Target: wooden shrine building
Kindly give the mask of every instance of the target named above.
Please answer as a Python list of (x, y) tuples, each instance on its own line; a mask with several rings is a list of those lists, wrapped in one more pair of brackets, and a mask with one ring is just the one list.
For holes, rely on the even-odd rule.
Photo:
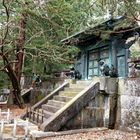
[[(69, 45), (78, 47), (80, 49), (80, 53), (78, 54), (77, 59), (75, 63), (75, 69), (79, 70), (82, 75), (82, 79), (90, 79), (94, 76), (100, 76), (100, 73), (98, 61), (100, 60), (104, 60), (109, 66), (113, 65), (116, 69), (119, 77), (127, 77), (128, 73), (128, 66), (127, 61), (130, 56), (129, 51), (130, 46), (134, 43), (139, 36), (140, 32), (140, 28), (137, 24), (137, 22), (135, 22), (124, 17), (121, 17), (117, 19), (111, 19), (89, 29), (82, 31), (62, 40), (62, 43)], [(129, 41), (128, 40), (127, 42), (128, 38), (134, 38)]]

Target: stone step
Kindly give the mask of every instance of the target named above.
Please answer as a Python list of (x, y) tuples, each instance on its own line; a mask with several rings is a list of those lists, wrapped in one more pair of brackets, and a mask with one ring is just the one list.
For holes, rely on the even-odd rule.
[(83, 90), (85, 88), (71, 88), (73, 87), (69, 88), (71, 87), (67, 87), (63, 90), (66, 91), (70, 91), (79, 92)]
[(78, 93), (77, 92), (73, 93), (67, 93), (64, 92), (59, 94), (61, 96), (71, 97), (75, 97)]
[(82, 88), (83, 89), (89, 85), (81, 84), (70, 84), (69, 87), (72, 88), (77, 88), (75, 89), (79, 88)]
[(75, 84), (81, 84), (88, 85), (93, 81), (89, 80), (79, 80), (75, 82), (77, 83)]
[(66, 94), (70, 94), (68, 93), (73, 94), (78, 94), (80, 92), (76, 91), (60, 91), (59, 94), (60, 96), (62, 93)]
[(47, 111), (53, 113), (57, 112), (60, 108), (61, 107), (56, 107), (51, 105), (45, 104), (43, 104), (42, 107), (42, 109)]
[(53, 97), (53, 99), (58, 101), (67, 102), (71, 100), (73, 98), (71, 97), (63, 96), (57, 95)]
[(46, 104), (58, 107), (60, 107), (60, 108), (64, 106), (66, 103), (61, 101), (53, 100), (48, 100), (48, 103)]
[(45, 118), (48, 118), (54, 114), (54, 113), (44, 110), (43, 109), (43, 114)]

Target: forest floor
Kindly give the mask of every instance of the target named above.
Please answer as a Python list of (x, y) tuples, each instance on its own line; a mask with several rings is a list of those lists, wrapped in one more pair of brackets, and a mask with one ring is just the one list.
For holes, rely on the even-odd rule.
[[(98, 131), (82, 133), (73, 134), (69, 135), (65, 135), (53, 137), (41, 138), (37, 140), (140, 140), (140, 135), (135, 133), (119, 131), (120, 130), (105, 130), (103, 131)], [(11, 115), (10, 119), (19, 118), (20, 118), (21, 115), (25, 113), (27, 108), (23, 109), (19, 109), (17, 106), (13, 105), (11, 107), (11, 105), (7, 107), (10, 109)]]
[(17, 105), (8, 105), (6, 106), (0, 107), (2, 111), (8, 111), (9, 108), (10, 110), (10, 119), (19, 118), (20, 118), (20, 116), (26, 112), (27, 108), (26, 106), (24, 109), (20, 109)]

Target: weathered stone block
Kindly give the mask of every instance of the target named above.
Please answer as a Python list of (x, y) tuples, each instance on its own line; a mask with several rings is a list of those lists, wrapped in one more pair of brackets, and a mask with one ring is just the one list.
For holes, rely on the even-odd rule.
[(126, 79), (124, 85), (125, 83), (125, 90), (124, 94), (129, 95), (136, 96), (140, 96), (140, 85), (139, 87), (140, 82), (140, 78), (128, 78)]
[(137, 110), (140, 110), (140, 97), (134, 96), (122, 95), (120, 99), (121, 103), (121, 107), (122, 109), (135, 110), (133, 109)]
[(109, 94), (117, 93), (118, 89), (118, 79), (116, 78), (104, 77), (100, 77), (100, 90), (102, 90)]
[(134, 110), (136, 109), (132, 110), (126, 109), (121, 109), (121, 113), (122, 111), (121, 116), (121, 128), (126, 128), (132, 131), (140, 131), (140, 110)]
[(98, 95), (95, 97), (95, 106), (98, 107), (104, 107), (105, 101), (104, 102), (104, 98), (105, 100), (104, 95), (100, 95), (102, 94)]
[(119, 78), (118, 81), (119, 79), (118, 84), (118, 93), (119, 95), (124, 94), (125, 90), (124, 86), (125, 78)]
[(109, 101), (109, 96), (106, 95), (105, 98), (104, 111), (104, 126), (107, 127), (108, 127), (109, 121), (109, 112), (110, 108)]
[(140, 88), (139, 84), (140, 82), (140, 78), (126, 78), (124, 79), (119, 79), (119, 83), (118, 94), (120, 95), (118, 99), (118, 104), (117, 109), (118, 107), (117, 118), (116, 123), (119, 128), (126, 129), (128, 129), (132, 131), (139, 131), (140, 129)]

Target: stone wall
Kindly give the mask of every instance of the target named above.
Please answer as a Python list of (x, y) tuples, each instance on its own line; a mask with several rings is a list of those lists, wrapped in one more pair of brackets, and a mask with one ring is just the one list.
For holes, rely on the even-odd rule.
[(104, 115), (103, 113), (104, 121), (104, 126), (108, 126), (109, 128), (113, 128), (113, 125), (115, 125), (115, 128), (132, 131), (140, 133), (140, 78), (118, 78), (100, 77), (99, 80), (95, 79), (100, 82), (100, 90), (105, 92), (106, 93), (104, 98), (106, 99), (106, 103), (104, 105)]
[[(33, 89), (30, 93), (31, 94), (25, 94), (27, 95), (23, 96), (25, 103), (30, 103), (32, 105), (36, 104), (38, 102), (43, 98), (49, 94), (55, 89), (61, 85), (63, 84), (61, 83), (63, 83), (65, 79), (63, 78), (55, 78), (45, 79), (41, 78), (41, 82), (42, 81), (40, 85), (35, 85)], [(25, 89), (23, 88), (27, 89), (31, 87), (32, 82), (32, 78), (31, 76), (27, 76), (25, 77), (24, 78), (24, 82), (22, 88)]]
[[(65, 79), (63, 78), (51, 78), (43, 79), (41, 76), (41, 81), (42, 81), (40, 85), (38, 87), (37, 84), (34, 88), (41, 90), (44, 94), (48, 94), (58, 87), (63, 83)], [(32, 83), (32, 77), (31, 76), (28, 76), (24, 77), (24, 83), (23, 88), (30, 88)]]
[(136, 132), (140, 132), (140, 82), (140, 78), (118, 78), (120, 79), (114, 78), (108, 78), (110, 77), (102, 78), (104, 77), (99, 78), (95, 77), (97, 78), (94, 78), (95, 82), (100, 82), (100, 92), (96, 98), (90, 101), (86, 107), (74, 118), (65, 126), (65, 128), (70, 129), (93, 127), (100, 127), (104, 126), (109, 128), (113, 128), (132, 131)]
[(127, 130), (140, 132), (140, 78), (124, 78), (120, 79), (119, 80), (118, 97), (118, 108), (117, 115), (116, 128), (125, 129)]
[[(94, 76), (93, 81), (98, 82), (100, 82), (100, 91), (98, 95), (87, 104), (87, 106), (80, 111), (79, 114), (69, 121), (62, 129), (63, 130), (86, 128), (99, 127), (104, 127), (114, 128), (115, 124), (115, 128), (119, 129), (128, 130), (136, 132), (140, 132), (140, 78), (118, 78), (100, 77), (95, 77)], [(117, 113), (117, 118), (116, 116)]]

